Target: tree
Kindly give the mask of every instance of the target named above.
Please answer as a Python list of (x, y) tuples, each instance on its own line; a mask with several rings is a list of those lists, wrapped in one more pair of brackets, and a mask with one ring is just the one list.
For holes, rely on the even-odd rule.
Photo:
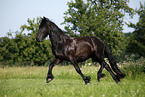
[(136, 30), (134, 30), (130, 39), (130, 42), (127, 49), (127, 52), (132, 53), (139, 54), (141, 56), (145, 57), (145, 6), (143, 6), (140, 2), (140, 7), (137, 11), (136, 9), (136, 12), (139, 16), (139, 22), (136, 24), (134, 24), (130, 22), (130, 24), (128, 24), (128, 26), (133, 28)]
[(133, 14), (134, 10), (127, 5), (128, 0), (88, 0), (85, 2), (82, 0), (76, 0), (74, 1), (68, 2), (68, 5), (69, 9), (63, 14), (65, 14), (64, 21), (62, 24), (65, 24), (65, 30), (70, 33), (67, 33), (71, 36), (87, 36), (92, 35), (100, 37), (111, 49), (116, 56), (120, 56), (120, 54), (125, 47), (126, 46), (124, 43), (124, 35), (122, 31), (123, 29), (123, 18), (125, 13), (129, 13), (131, 17)]

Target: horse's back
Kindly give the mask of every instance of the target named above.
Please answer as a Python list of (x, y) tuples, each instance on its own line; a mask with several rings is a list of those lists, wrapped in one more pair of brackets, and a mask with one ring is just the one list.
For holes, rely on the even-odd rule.
[(103, 45), (103, 43), (101, 39), (95, 36), (88, 36), (84, 37), (76, 37), (72, 39), (75, 40), (76, 44), (75, 57), (78, 62), (81, 61), (83, 61), (87, 59), (92, 57), (93, 55), (94, 57), (95, 52), (104, 52), (102, 51)]

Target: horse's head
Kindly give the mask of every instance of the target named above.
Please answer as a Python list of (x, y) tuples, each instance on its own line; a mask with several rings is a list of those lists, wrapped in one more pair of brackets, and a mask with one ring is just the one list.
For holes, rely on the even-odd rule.
[(52, 23), (48, 20), (50, 19), (48, 19), (44, 17), (43, 17), (39, 27), (39, 29), (38, 33), (36, 37), (36, 40), (40, 42), (41, 41), (45, 38), (46, 38), (48, 34), (49, 34), (51, 30), (50, 31), (51, 27), (50, 29), (50, 23)]

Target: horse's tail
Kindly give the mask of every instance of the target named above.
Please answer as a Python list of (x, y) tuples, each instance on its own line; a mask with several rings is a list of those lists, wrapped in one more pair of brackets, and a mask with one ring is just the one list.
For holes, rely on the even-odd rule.
[(110, 63), (111, 67), (116, 74), (121, 78), (124, 78), (125, 76), (125, 74), (120, 71), (115, 60), (115, 59), (112, 54), (110, 50), (105, 43), (105, 48), (104, 53), (107, 57)]

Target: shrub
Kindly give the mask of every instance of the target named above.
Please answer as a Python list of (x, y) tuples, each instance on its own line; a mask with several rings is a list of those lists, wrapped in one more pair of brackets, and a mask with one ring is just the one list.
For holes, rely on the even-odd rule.
[(145, 58), (141, 57), (140, 59), (134, 60), (135, 55), (133, 53), (131, 56), (127, 56), (127, 61), (122, 62), (124, 63), (118, 63), (122, 66), (124, 67), (122, 68), (125, 74), (132, 79), (135, 79), (136, 77), (140, 77), (140, 75), (145, 73)]

